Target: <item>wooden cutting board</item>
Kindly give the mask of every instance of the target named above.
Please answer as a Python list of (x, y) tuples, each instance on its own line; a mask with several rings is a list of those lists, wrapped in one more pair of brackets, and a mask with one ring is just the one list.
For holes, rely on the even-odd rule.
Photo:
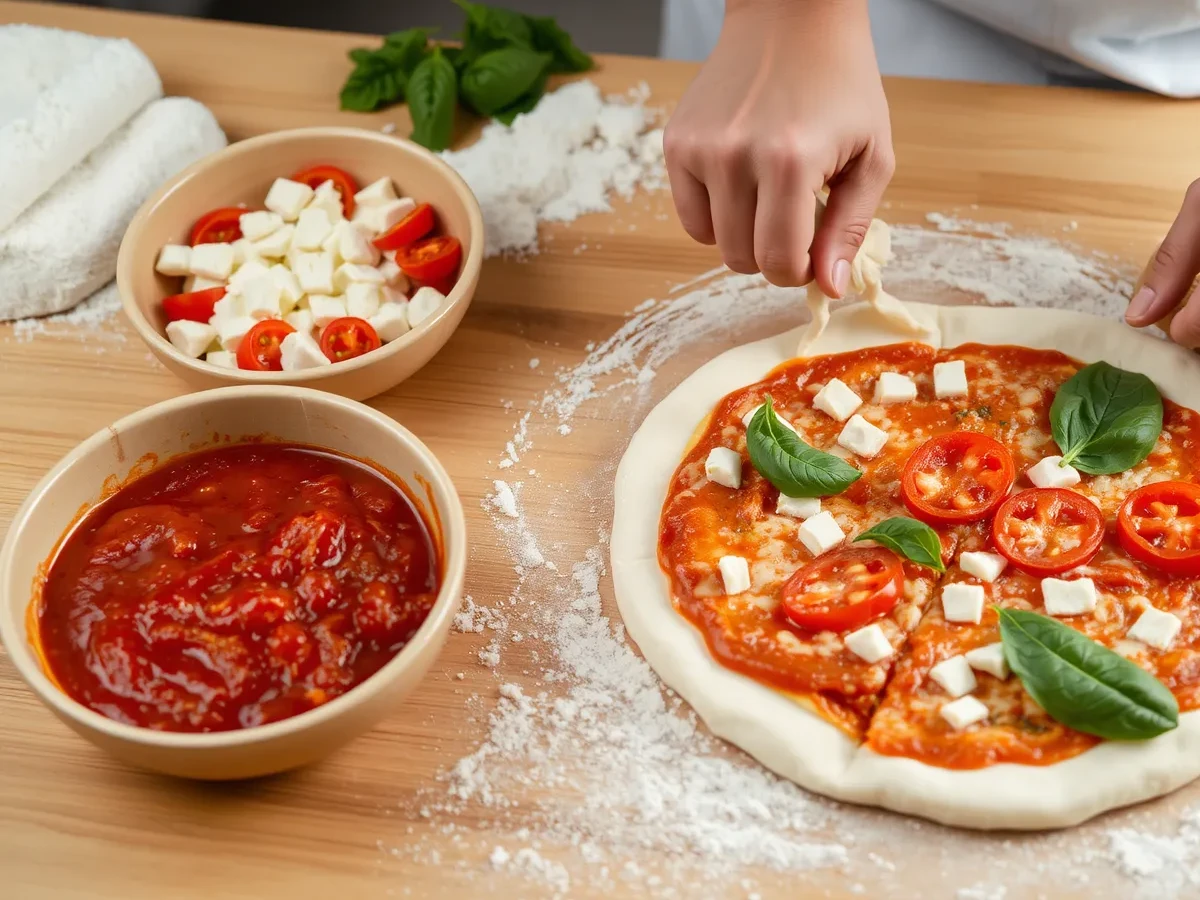
[[(508, 648), (497, 673), (478, 664), (481, 637), (454, 633), (441, 661), (414, 696), (372, 732), (320, 767), (259, 783), (226, 787), (184, 784), (125, 769), (70, 733), (32, 696), (0, 653), (0, 896), (7, 898), (228, 898), (538, 896), (553, 893), (547, 884), (492, 870), (481, 855), (462, 854), (421, 816), (413, 798), (456, 761), (476, 748), (500, 679), (535, 686), (529, 654)], [(1140, 263), (1171, 221), (1189, 179), (1200, 175), (1200, 106), (1140, 95), (892, 79), (888, 83), (899, 168), (883, 215), (895, 222), (921, 222), (928, 211), (956, 212), (981, 221), (1009, 221), (1019, 229), (1058, 233), (1076, 223), (1071, 240)], [(427, 368), (372, 404), (408, 425), (438, 453), (458, 485), (475, 539), (466, 588), (485, 604), (505, 597), (516, 577), (482, 504), (515, 421), (504, 401), (525, 402), (549, 389), (555, 368), (579, 362), (588, 344), (612, 334), (636, 305), (720, 263), (714, 250), (695, 245), (681, 232), (666, 192), (617, 204), (614, 212), (544, 229), (542, 253), (527, 261), (489, 260), (474, 305), (452, 341)], [(133, 39), (153, 59), (169, 93), (193, 96), (213, 109), (232, 140), (275, 129), (320, 124), (409, 127), (404, 108), (364, 116), (337, 111), (337, 92), (348, 70), (345, 52), (365, 41), (359, 36), (234, 25), (48, 5), (0, 2), (0, 23), (29, 22)], [(53, 325), (30, 338), (0, 324), (0, 527), (6, 528), (23, 496), (53, 463), (84, 437), (140, 407), (177, 395), (182, 386), (157, 365), (118, 315), (101, 336)], [(630, 429), (599, 419), (575, 440), (556, 444), (537, 458), (542, 480), (565, 484), (621, 454)], [(695, 70), (688, 64), (604, 56), (594, 77), (604, 90), (623, 91), (645, 80), (655, 103), (670, 108)], [(567, 489), (556, 502), (567, 505), (563, 541), (584, 541), (609, 519), (610, 507), (572, 509)], [(938, 868), (897, 876), (896, 897), (928, 888), (927, 897), (953, 897), (956, 884), (940, 884)], [(660, 397), (687, 372), (723, 346), (685, 349), (651, 388)], [(806, 880), (828, 897), (854, 897), (856, 875), (835, 872)], [(795, 877), (750, 871), (764, 896), (797, 896)], [(570, 896), (639, 896), (637, 889), (575, 880)], [(477, 811), (453, 824), (504, 841)], [(987, 843), (964, 837), (961, 852), (980, 854), (980, 877), (986, 876)], [(425, 849), (445, 846), (440, 864), (402, 850), (418, 840)], [(725, 895), (726, 889), (700, 883), (680, 888), (692, 896)], [(1124, 896), (1121, 885), (1096, 885), (1086, 896)], [(778, 329), (768, 320), (754, 325), (762, 334)], [(729, 895), (746, 896), (735, 879)]]

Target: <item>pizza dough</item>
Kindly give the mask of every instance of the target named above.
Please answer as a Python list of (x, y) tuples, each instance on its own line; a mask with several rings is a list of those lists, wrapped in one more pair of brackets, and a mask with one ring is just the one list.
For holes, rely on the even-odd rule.
[[(877, 806), (970, 828), (1041, 829), (1073, 825), (1104, 811), (1169, 793), (1200, 775), (1200, 711), (1183, 713), (1177, 729), (1150, 741), (1137, 743), (1106, 742), (1078, 756), (1047, 766), (998, 765), (973, 771), (938, 768), (907, 758), (883, 756), (861, 746), (794, 699), (724, 667), (712, 658), (699, 631), (675, 610), (657, 556), (659, 517), (669, 484), (698, 427), (725, 394), (755, 382), (792, 357), (802, 328), (725, 352), (686, 379), (649, 414), (632, 439), (617, 472), (611, 552), (616, 599), (627, 630), (661, 678), (694, 707), (713, 733), (739, 746), (775, 772), (811, 790), (839, 799)], [(1059, 350), (1085, 362), (1101, 361), (1149, 375), (1168, 398), (1190, 407), (1200, 406), (1200, 356), (1117, 323), (1074, 312), (1023, 308), (941, 307), (922, 304), (905, 304), (932, 346), (947, 347), (976, 342)], [(826, 330), (809, 349), (808, 355), (835, 353), (912, 339), (912, 335), (871, 305), (857, 304), (833, 312)]]

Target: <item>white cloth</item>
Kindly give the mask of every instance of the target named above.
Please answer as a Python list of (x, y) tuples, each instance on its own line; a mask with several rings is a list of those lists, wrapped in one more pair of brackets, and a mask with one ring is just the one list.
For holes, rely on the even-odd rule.
[[(872, 0), (870, 6), (873, 37), (882, 73), (888, 74), (1008, 83), (1045, 83), (1052, 69), (1036, 51), (1012, 39), (1008, 34), (1117, 79), (1170, 96), (1200, 97), (1200, 0)], [(723, 0), (664, 0), (662, 55), (670, 58), (699, 60), (707, 56), (717, 40), (723, 15)]]

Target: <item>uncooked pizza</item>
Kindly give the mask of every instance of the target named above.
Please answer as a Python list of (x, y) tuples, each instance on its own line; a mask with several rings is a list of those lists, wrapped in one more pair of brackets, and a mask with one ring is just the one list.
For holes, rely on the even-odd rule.
[(835, 313), (830, 330), (804, 358), (787, 359), (791, 335), (732, 351), (690, 378), (648, 418), (620, 468), (613, 553), (618, 600), (631, 633), (649, 660), (720, 733), (790, 778), (825, 793), (979, 827), (1044, 827), (1078, 821), (1099, 810), (1167, 791), (1198, 774), (1196, 725), (1186, 713), (1200, 705), (1200, 416), (1180, 401), (1200, 389), (1200, 365), (1176, 348), (1088, 316), (1042, 311), (914, 308), (928, 328), (927, 340), (886, 342), (891, 324), (864, 306)]

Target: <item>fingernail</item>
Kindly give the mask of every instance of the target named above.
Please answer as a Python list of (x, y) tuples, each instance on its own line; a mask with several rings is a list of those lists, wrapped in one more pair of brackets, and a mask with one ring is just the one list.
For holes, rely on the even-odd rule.
[(846, 292), (848, 288), (850, 279), (850, 265), (847, 260), (841, 259), (836, 262), (833, 269), (833, 283), (838, 297), (841, 298)]
[(1155, 300), (1155, 291), (1148, 286), (1142, 286), (1132, 298), (1126, 313), (1126, 320), (1131, 323), (1135, 323), (1143, 318), (1149, 311)]

